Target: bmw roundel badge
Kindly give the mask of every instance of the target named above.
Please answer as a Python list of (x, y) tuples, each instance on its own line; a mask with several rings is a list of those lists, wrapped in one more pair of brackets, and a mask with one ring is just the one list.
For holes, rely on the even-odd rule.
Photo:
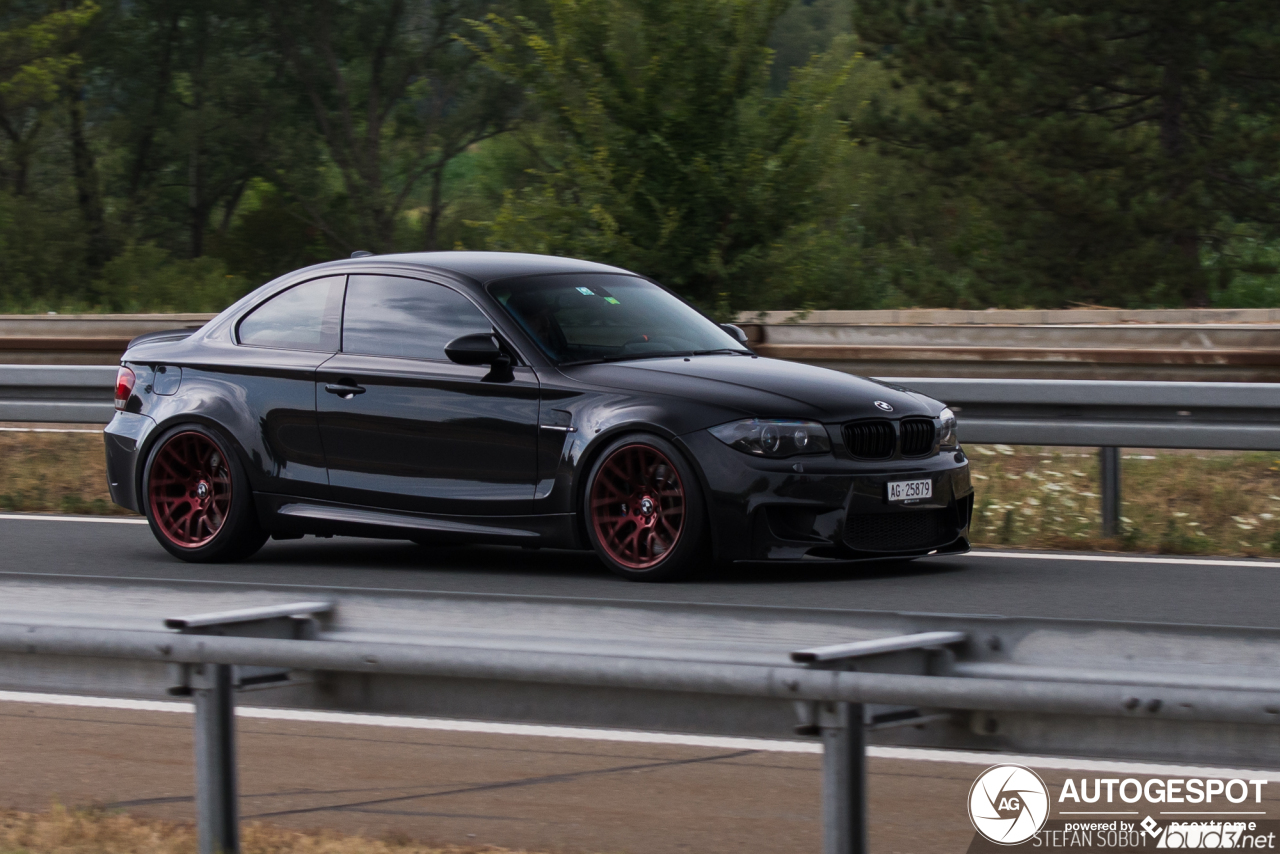
[(878, 400), (874, 401), (874, 405), (881, 410), (887, 412), (893, 412), (893, 407), (888, 403), (883, 401)]

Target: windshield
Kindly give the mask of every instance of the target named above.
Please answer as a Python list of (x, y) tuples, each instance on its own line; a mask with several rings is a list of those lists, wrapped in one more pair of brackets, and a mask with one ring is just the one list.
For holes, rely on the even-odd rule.
[(686, 355), (716, 352), (750, 353), (737, 340), (719, 326), (661, 288), (638, 277), (614, 274), (576, 274), (543, 276), (492, 283), (490, 293), (555, 362), (559, 364), (633, 359), (667, 355)]

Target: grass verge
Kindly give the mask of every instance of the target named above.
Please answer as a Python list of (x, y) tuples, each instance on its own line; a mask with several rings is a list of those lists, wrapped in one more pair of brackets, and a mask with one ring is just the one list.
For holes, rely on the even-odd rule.
[[(1280, 459), (1272, 453), (1145, 451), (1126, 449), (1122, 463), (1123, 533), (1118, 538), (1104, 539), (1099, 536), (1099, 487), (1097, 455), (1092, 449), (967, 445), (977, 496), (972, 534), (976, 546), (1107, 550), (1185, 554), (1272, 556), (1280, 554)], [(101, 433), (0, 432), (0, 511), (111, 514), (128, 513), (110, 502)]]
[[(0, 809), (0, 854), (195, 854), (197, 847), (195, 828), (187, 823), (138, 818), (125, 814), (95, 810), (72, 810), (56, 807), (47, 812), (32, 813)], [(344, 835), (331, 832), (301, 832), (265, 825), (249, 823), (242, 826), (242, 854), (482, 854), (502, 854), (511, 850), (490, 846), (431, 845), (394, 835), (377, 838)]]
[(1121, 463), (1122, 535), (1107, 540), (1099, 536), (1100, 500), (1097, 452), (1080, 448), (1047, 448), (969, 445), (976, 496), (973, 538), (975, 545), (1037, 548), (1094, 549), (1182, 554), (1272, 556), (1280, 552), (1280, 462), (1273, 453), (1143, 451), (1126, 449)]
[(0, 511), (18, 511), (87, 514), (128, 514), (125, 510), (111, 503), (107, 485), (104, 442), (101, 433), (19, 432), (13, 426), (0, 431)]

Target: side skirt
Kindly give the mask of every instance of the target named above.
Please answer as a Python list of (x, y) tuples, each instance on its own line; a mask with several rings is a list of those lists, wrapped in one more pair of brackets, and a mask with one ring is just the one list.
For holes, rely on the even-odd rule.
[(529, 545), (564, 548), (585, 548), (578, 540), (575, 514), (552, 514), (521, 516), (448, 516), (421, 514), (321, 501), (268, 493), (254, 493), (255, 502), (262, 527), (276, 535), (336, 535), (396, 539), (428, 538), (442, 542), (478, 542)]

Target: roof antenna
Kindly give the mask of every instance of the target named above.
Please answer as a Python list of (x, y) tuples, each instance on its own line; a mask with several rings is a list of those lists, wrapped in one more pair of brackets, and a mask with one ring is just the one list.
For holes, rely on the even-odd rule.
[(350, 256), (352, 258), (359, 258), (372, 256), (374, 253), (364, 250), (357, 250), (352, 252)]

